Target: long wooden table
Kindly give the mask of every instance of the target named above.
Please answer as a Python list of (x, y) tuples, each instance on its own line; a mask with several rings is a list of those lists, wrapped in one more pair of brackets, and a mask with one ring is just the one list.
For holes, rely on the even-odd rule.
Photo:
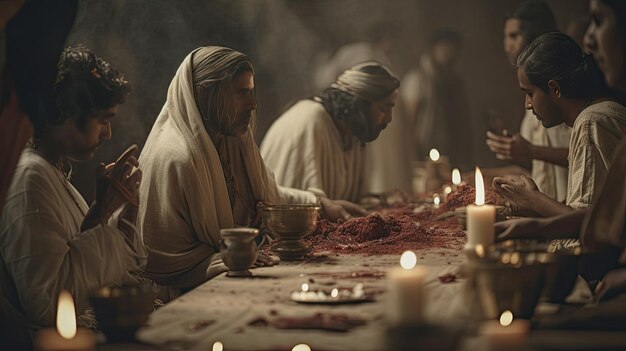
[[(386, 327), (385, 318), (385, 290), (386, 279), (380, 275), (399, 262), (399, 255), (372, 256), (331, 254), (299, 262), (281, 262), (278, 266), (255, 269), (253, 278), (229, 278), (224, 274), (200, 286), (157, 311), (150, 318), (149, 325), (138, 333), (138, 339), (146, 343), (195, 350), (211, 350), (211, 345), (217, 341), (223, 342), (225, 350), (290, 350), (294, 345), (305, 343), (315, 350), (381, 350), (385, 348), (384, 339)], [(456, 274), (466, 258), (460, 252), (441, 249), (433, 249), (426, 252), (417, 252), (418, 264), (428, 266), (429, 276), (426, 286), (428, 298), (425, 314), (430, 321), (445, 323), (465, 323), (470, 315), (462, 297), (463, 282), (441, 283), (438, 277), (449, 273)], [(259, 318), (271, 319), (277, 316), (308, 316), (321, 312), (340, 313), (365, 320), (367, 324), (355, 328), (348, 332), (334, 332), (319, 330), (289, 330), (248, 325), (252, 321)], [(301, 283), (308, 283), (311, 289), (326, 289), (352, 287), (359, 283), (363, 284), (366, 291), (378, 291), (375, 302), (350, 305), (302, 305), (290, 300), (290, 292), (301, 288)]]
[[(147, 326), (137, 333), (138, 340), (162, 350), (210, 350), (216, 341), (222, 342), (225, 351), (240, 350), (291, 350), (295, 345), (305, 343), (315, 350), (386, 350), (385, 337), (387, 325), (385, 321), (385, 293), (386, 279), (379, 274), (399, 263), (399, 255), (372, 256), (332, 254), (298, 262), (282, 262), (277, 266), (254, 269), (253, 278), (229, 278), (223, 274), (185, 294), (152, 314)], [(462, 278), (452, 283), (441, 283), (438, 277), (449, 273), (458, 274), (466, 260), (462, 252), (440, 249), (417, 251), (418, 263), (428, 267), (429, 277), (426, 285), (427, 297), (425, 315), (429, 322), (450, 325), (462, 325), (468, 328), (458, 350), (488, 350), (485, 340), (476, 336), (474, 328), (477, 324), (476, 308), (464, 293), (466, 281)], [(540, 330), (531, 332), (528, 350), (626, 350), (626, 333), (618, 331), (565, 330)], [(279, 329), (269, 326), (254, 326), (249, 323), (262, 318), (268, 320), (281, 316), (305, 317), (324, 312), (344, 315), (365, 320), (366, 324), (345, 332), (333, 332), (321, 330), (303, 330)], [(361, 282), (367, 291), (379, 292), (374, 302), (352, 305), (302, 305), (290, 300), (290, 292), (300, 289), (302, 283), (308, 283), (311, 289), (326, 289), (352, 287)], [(604, 315), (599, 309), (626, 309), (626, 298), (602, 307), (589, 305), (584, 308), (564, 308), (581, 312)], [(580, 283), (568, 301), (581, 303), (589, 300), (590, 292)], [(537, 315), (547, 306), (540, 305)], [(114, 346), (103, 350), (118, 350)]]

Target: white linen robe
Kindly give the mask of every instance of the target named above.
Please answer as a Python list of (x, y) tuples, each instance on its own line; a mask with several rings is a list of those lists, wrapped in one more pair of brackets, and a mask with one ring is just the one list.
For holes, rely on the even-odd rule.
[[(225, 270), (219, 255), (220, 229), (247, 224), (249, 212), (242, 208), (241, 199), (232, 199), (236, 202), (232, 206), (221, 161), (217, 150), (205, 128), (194, 97), (192, 77), (192, 58), (195, 50), (184, 59), (170, 85), (166, 102), (153, 127), (139, 159), (143, 174), (140, 190), (141, 203), (139, 208), (138, 223), (148, 254), (146, 275), (159, 284), (179, 288), (195, 287)], [(310, 192), (278, 187), (271, 172), (265, 166), (249, 127), (247, 133), (239, 137), (225, 137), (227, 155), (233, 166), (233, 175), (242, 196), (272, 203), (316, 203), (318, 197)]]
[(145, 252), (139, 236), (131, 243), (117, 228), (115, 217), (107, 225), (99, 225), (81, 233), (80, 228), (88, 207), (84, 199), (59, 170), (31, 149), (27, 148), (22, 152), (0, 219), (0, 314), (22, 327), (31, 329), (54, 326), (58, 295), (62, 289), (69, 291), (75, 300), (79, 325), (89, 322), (79, 317), (88, 305), (88, 295), (91, 290), (101, 287), (125, 283), (132, 284), (138, 282), (130, 273), (140, 272), (145, 259)]
[(274, 171), (279, 185), (301, 189), (320, 189), (330, 198), (357, 202), (363, 194), (365, 180), (365, 149), (357, 138), (349, 137), (351, 145), (348, 149), (343, 148), (343, 139), (332, 119), (321, 103), (313, 100), (301, 100), (289, 109), (275, 121), (266, 134), (261, 145), (261, 153), (268, 166)]

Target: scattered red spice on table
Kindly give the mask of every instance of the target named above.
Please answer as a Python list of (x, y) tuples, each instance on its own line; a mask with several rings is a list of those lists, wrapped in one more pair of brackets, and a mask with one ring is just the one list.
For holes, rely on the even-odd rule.
[(452, 283), (456, 281), (457, 280), (457, 276), (455, 274), (449, 273), (438, 277), (439, 281), (444, 284), (448, 283)]

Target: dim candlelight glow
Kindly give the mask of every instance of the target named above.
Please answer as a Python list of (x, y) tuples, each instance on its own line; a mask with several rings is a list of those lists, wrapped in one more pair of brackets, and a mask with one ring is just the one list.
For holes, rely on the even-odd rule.
[(444, 193), (447, 195), (448, 195), (452, 192), (452, 188), (450, 186), (446, 186), (444, 189)]
[(414, 252), (412, 251), (405, 251), (401, 256), (400, 263), (401, 267), (406, 270), (410, 270), (414, 268), (415, 267), (417, 262), (417, 258)]
[(440, 201), (440, 196), (438, 194), (434, 194), (433, 197), (433, 201), (434, 205), (438, 206), (439, 205), (441, 200)]
[(438, 150), (436, 149), (431, 149), (429, 153), (429, 156), (432, 161), (438, 161), (440, 157), (440, 154)]
[(294, 346), (292, 350), (293, 351), (311, 351), (311, 347), (306, 344), (299, 344), (295, 346)]
[(301, 287), (301, 290), (305, 292), (307, 292), (309, 289), (309, 285), (307, 283), (303, 283)]
[(485, 193), (483, 177), (481, 172), (479, 168), (477, 167), (476, 166), (475, 176), (476, 198), (475, 204), (480, 206), (485, 204)]
[(507, 310), (502, 313), (500, 317), (500, 324), (505, 327), (509, 326), (512, 323), (513, 319), (513, 315), (511, 311)]
[(333, 290), (332, 288), (331, 295), (334, 299), (335, 298), (339, 295), (339, 292), (337, 288), (334, 288)]
[(59, 296), (58, 302), (57, 319), (57, 328), (58, 332), (63, 338), (67, 339), (71, 339), (75, 337), (77, 328), (76, 323), (76, 319), (74, 303), (71, 295), (68, 291), (62, 290)]
[(483, 245), (481, 244), (477, 244), (475, 247), (475, 252), (477, 257), (482, 258), (485, 256), (485, 250)]
[(453, 184), (458, 186), (461, 182), (461, 176), (460, 172), (458, 168), (454, 168), (452, 172), (452, 182)]
[(223, 343), (219, 341), (217, 341), (213, 344), (212, 349), (212, 351), (223, 351)]

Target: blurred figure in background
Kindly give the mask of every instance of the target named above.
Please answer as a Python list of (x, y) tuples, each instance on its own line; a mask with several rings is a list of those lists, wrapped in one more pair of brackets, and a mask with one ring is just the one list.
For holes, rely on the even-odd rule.
[(460, 75), (455, 71), (454, 66), (460, 54), (462, 39), (458, 32), (448, 29), (442, 29), (435, 31), (431, 38), (427, 52), (421, 56), (418, 66), (407, 73), (402, 80), (401, 99), (404, 113), (407, 119), (411, 122), (414, 140), (414, 149), (418, 159), (422, 160), (426, 158), (430, 149), (435, 148), (439, 150), (441, 154), (449, 156), (451, 165), (468, 170), (474, 166), (472, 131), (468, 103), (463, 81)]

